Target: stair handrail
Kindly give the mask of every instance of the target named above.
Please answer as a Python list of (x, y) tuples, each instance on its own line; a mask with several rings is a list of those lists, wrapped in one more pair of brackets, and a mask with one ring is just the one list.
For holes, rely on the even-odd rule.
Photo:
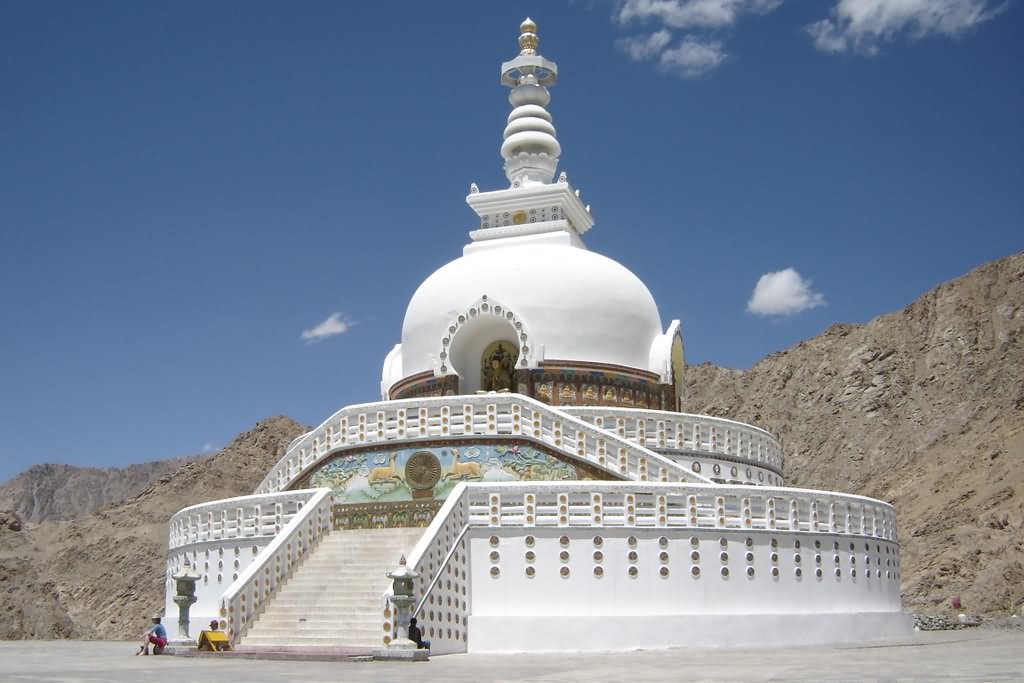
[(424, 590), (419, 602), (410, 617), (418, 617), (431, 592), (436, 584), (440, 579), (445, 568), (456, 551), (463, 538), (470, 528), (468, 523), (463, 525), (448, 551), (443, 561), (439, 566), (436, 574)]
[[(451, 520), (456, 509), (465, 506), (468, 482), (460, 482), (452, 490), (428, 527), (406, 558), (406, 565), (411, 569), (416, 570), (432, 545), (442, 538), (445, 525)], [(416, 583), (429, 585), (420, 591), (423, 597), (417, 606), (414, 615), (420, 611), (422, 603), (441, 574), (468, 528), (468, 511), (463, 510), (463, 522), (451, 545), (446, 551), (444, 560), (439, 566), (434, 576), (429, 578), (423, 571)], [(382, 595), (383, 602), (388, 603), (393, 596), (393, 586), (389, 586)]]
[(227, 632), (232, 643), (237, 644), (261, 608), (275, 596), (277, 590), (297, 563), (305, 557), (332, 528), (333, 492), (329, 487), (290, 492), (311, 494), (308, 501), (227, 588), (221, 597), (220, 616), (228, 621)]

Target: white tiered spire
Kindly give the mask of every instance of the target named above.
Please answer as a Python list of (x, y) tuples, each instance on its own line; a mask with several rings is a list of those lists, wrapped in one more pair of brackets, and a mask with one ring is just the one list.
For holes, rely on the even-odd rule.
[(549, 183), (553, 180), (561, 149), (556, 137), (551, 115), (544, 107), (551, 101), (547, 86), (554, 85), (557, 77), (557, 65), (538, 54), (537, 25), (528, 18), (521, 24), (519, 37), (520, 55), (502, 65), (501, 83), (511, 88), (509, 99), (513, 109), (508, 118), (508, 124), (504, 131), (504, 142), (501, 148), (505, 174), (513, 188)]
[(580, 238), (593, 224), (590, 208), (582, 202), (579, 191), (570, 186), (565, 171), (553, 182), (561, 150), (550, 115), (544, 107), (551, 101), (547, 87), (556, 83), (557, 65), (537, 53), (538, 40), (536, 24), (528, 18), (520, 26), (519, 55), (501, 66), (501, 83), (511, 89), (509, 100), (513, 107), (505, 130), (501, 153), (510, 188), (483, 192), (472, 182), (466, 201), (480, 218), (479, 229), (469, 232), (474, 244), (467, 245), (466, 252), (506, 245), (521, 238), (554, 240), (585, 248)]

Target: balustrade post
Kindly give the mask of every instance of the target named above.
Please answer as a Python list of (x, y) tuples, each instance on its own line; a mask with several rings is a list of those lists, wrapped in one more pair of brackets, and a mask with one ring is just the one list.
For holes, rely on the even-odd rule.
[(488, 512), (489, 527), (501, 527), (501, 499), (500, 494), (490, 494), (488, 500), (489, 507)]
[(559, 493), (557, 496), (557, 501), (558, 527), (565, 527), (569, 526), (569, 496), (565, 493)]

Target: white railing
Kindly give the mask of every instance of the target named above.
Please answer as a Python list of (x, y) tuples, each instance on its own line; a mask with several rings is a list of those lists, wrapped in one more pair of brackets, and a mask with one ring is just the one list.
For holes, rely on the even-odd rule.
[(781, 475), (783, 466), (783, 455), (780, 443), (769, 432), (754, 426), (726, 419), (702, 415), (638, 409), (598, 407), (563, 407), (559, 409), (647, 448), (679, 450), (708, 455), (721, 455), (770, 469)]
[(535, 482), (515, 484), (467, 483), (465, 502), (468, 526), (501, 527), (603, 527), (732, 529), (841, 534), (897, 541), (895, 509), (889, 504), (865, 497), (804, 489), (693, 484), (647, 484), (640, 482), (587, 482)]
[(183, 508), (171, 518), (169, 526), (169, 550), (174, 550), (183, 546), (228, 539), (249, 539), (276, 536), (313, 495), (312, 490), (279, 493), (272, 495), (254, 495), (225, 499)]
[(255, 493), (266, 493), (283, 490), (323, 457), (339, 449), (377, 444), (395, 444), (446, 438), (517, 436), (538, 441), (571, 458), (581, 460), (614, 476), (641, 481), (677, 481), (710, 483), (709, 479), (685, 468), (669, 459), (612, 432), (602, 429), (524, 395), (508, 393), (397, 400), (350, 406), (341, 410), (293, 444), (263, 480)]
[(243, 636), (253, 620), (273, 597), (277, 590), (290, 575), (293, 569), (318, 543), (331, 530), (333, 501), (332, 490), (325, 488), (296, 492), (308, 495), (308, 501), (291, 519), (280, 532), (226, 590), (221, 598), (220, 615), (227, 619), (229, 636), (235, 644)]

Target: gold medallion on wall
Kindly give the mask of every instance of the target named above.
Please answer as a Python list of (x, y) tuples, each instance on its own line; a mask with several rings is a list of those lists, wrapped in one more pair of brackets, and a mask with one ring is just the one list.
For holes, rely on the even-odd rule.
[(434, 487), (440, 480), (442, 469), (439, 459), (432, 452), (424, 450), (414, 453), (407, 462), (405, 468), (405, 477), (413, 498), (425, 498), (432, 497)]

